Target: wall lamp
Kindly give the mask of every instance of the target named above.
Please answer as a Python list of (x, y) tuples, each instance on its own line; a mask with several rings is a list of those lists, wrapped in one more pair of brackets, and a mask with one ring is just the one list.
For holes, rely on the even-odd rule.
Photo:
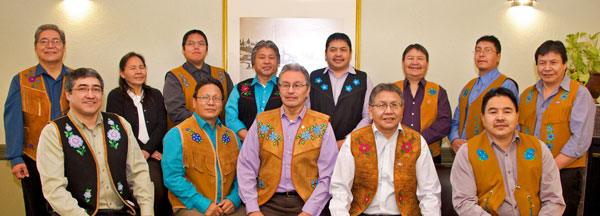
[(511, 7), (516, 6), (528, 6), (532, 7), (534, 3), (537, 0), (507, 0), (511, 3)]

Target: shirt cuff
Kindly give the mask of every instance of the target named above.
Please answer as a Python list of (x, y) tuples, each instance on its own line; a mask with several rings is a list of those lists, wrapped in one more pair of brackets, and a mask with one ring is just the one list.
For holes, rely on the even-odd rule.
[(205, 214), (206, 211), (212, 202), (210, 199), (205, 198), (200, 200), (199, 200), (197, 204), (193, 207), (195, 208), (203, 214)]
[(233, 194), (228, 195), (230, 196), (225, 197), (225, 199), (228, 199), (232, 201), (235, 206), (236, 209), (240, 206), (241, 202), (241, 198), (240, 200), (239, 195), (235, 194), (231, 193)]
[(140, 214), (141, 216), (154, 215), (154, 210), (152, 206), (150, 205), (140, 205)]
[(260, 210), (259, 206), (258, 205), (257, 200), (249, 200), (245, 203), (246, 207), (246, 211), (248, 215), (249, 214), (252, 212), (259, 212)]
[(22, 157), (23, 156), (20, 156), (16, 157), (10, 160), (11, 166), (11, 168), (15, 166), (16, 165), (23, 163), (24, 163), (24, 161)]
[(240, 121), (236, 119), (237, 120), (232, 120), (232, 121), (227, 123), (230, 123), (226, 126), (235, 132), (237, 136), (237, 133), (242, 129), (246, 129), (244, 124)]

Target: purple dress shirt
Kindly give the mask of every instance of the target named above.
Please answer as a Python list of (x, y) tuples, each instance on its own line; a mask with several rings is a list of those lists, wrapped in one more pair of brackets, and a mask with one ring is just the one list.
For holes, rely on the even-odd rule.
[[(572, 134), (568, 141), (559, 152), (569, 157), (578, 158), (582, 157), (589, 148), (591, 144), (595, 119), (591, 117), (594, 116), (596, 112), (596, 107), (592, 97), (588, 89), (583, 86), (580, 86), (577, 91), (576, 98), (573, 104), (569, 123)], [(536, 102), (536, 114), (537, 116), (534, 133), (533, 135), (539, 138), (541, 133), (540, 134), (542, 116), (558, 92), (558, 89), (554, 90), (546, 100), (543, 99), (543, 81), (539, 80), (535, 85), (535, 87), (539, 93)], [(561, 83), (559, 88), (563, 88), (566, 91), (570, 91), (570, 78), (566, 74)]]
[[(240, 197), (245, 204), (247, 213), (260, 211), (258, 204), (258, 195), (256, 187), (260, 164), (259, 152), (260, 148), (258, 134), (255, 120), (248, 132), (243, 144), (238, 158), (237, 169), (237, 178), (240, 186), (239, 191)], [(332, 127), (328, 124), (327, 128), (324, 134), (317, 163), (319, 174), (318, 184), (313, 192), (301, 210), (312, 215), (319, 215), (327, 202), (330, 198), (328, 191), (331, 177), (337, 156), (338, 150)], [(294, 141), (295, 137), (306, 112), (306, 107), (303, 108), (299, 116), (295, 119), (290, 120), (284, 112), (283, 105), (280, 109), (284, 144), (281, 179), (276, 192), (286, 192), (295, 190), (291, 177), (291, 164)]]
[(436, 120), (428, 127), (421, 131), (421, 105), (423, 101), (426, 82), (424, 78), (420, 80), (417, 91), (414, 98), (412, 94), (409, 81), (405, 79), (403, 84), (404, 88), (403, 94), (404, 100), (404, 110), (402, 124), (414, 130), (419, 131), (429, 144), (442, 139), (450, 132), (452, 120), (451, 111), (446, 90), (440, 86), (437, 105), (438, 111)]

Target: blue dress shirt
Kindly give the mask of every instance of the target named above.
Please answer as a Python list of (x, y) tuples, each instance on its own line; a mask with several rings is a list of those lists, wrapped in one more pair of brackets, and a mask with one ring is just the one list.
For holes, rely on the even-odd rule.
[[(227, 123), (227, 127), (234, 131), (237, 136), (237, 132), (242, 129), (247, 129), (242, 121), (239, 120), (238, 115), (239, 117), (238, 103), (240, 96), (237, 86), (239, 84), (236, 84), (231, 93), (228, 99), (225, 110), (226, 110), (226, 114), (225, 118)], [(260, 82), (259, 84), (258, 78), (255, 76), (251, 84), (254, 88), (254, 92), (257, 108), (257, 114), (265, 111), (265, 108), (273, 89), (277, 84), (277, 76), (273, 76), (267, 83), (264, 87)]]

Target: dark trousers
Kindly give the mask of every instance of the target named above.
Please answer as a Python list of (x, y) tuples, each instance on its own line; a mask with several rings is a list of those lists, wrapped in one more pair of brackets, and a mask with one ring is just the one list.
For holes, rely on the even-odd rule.
[(441, 157), (441, 153), (440, 155), (433, 157), (432, 158), (432, 159), (435, 165), (436, 164), (441, 164), (442, 160)]
[(561, 182), (563, 192), (563, 196), (566, 204), (566, 208), (563, 215), (568, 216), (576, 216), (581, 198), (582, 192), (582, 182), (584, 177), (585, 167), (581, 167), (577, 168), (565, 168), (560, 170)]
[(23, 156), (24, 161), (26, 166), (29, 173), (29, 177), (26, 177), (21, 180), (24, 201), (25, 205), (26, 215), (29, 216), (43, 216), (50, 215), (49, 211), (50, 207), (47, 202), (43, 196), (40, 177), (35, 161), (27, 156)]
[(154, 209), (155, 215), (165, 216), (169, 216), (173, 215), (172, 207), (168, 199), (168, 192), (167, 188), (163, 185), (163, 176), (160, 161), (154, 160), (156, 159), (149, 158), (147, 162), (149, 167), (149, 171), (151, 180), (154, 184), (154, 190), (155, 194), (154, 199)]
[(304, 202), (300, 196), (296, 195), (288, 195), (276, 193), (271, 197), (271, 199), (264, 204), (260, 206), (260, 211), (266, 216), (278, 216), (297, 215), (302, 212), (302, 207), (304, 206)]

